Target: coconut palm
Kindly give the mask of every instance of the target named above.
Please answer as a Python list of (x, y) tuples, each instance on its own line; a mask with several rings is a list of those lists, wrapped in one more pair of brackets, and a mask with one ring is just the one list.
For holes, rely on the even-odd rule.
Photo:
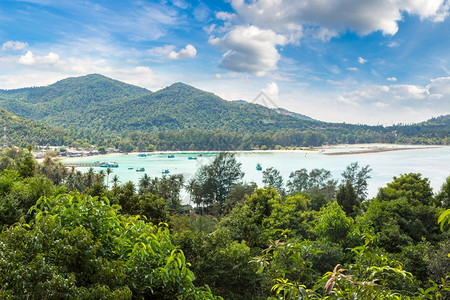
[(139, 180), (139, 193), (142, 194), (143, 194), (148, 191), (149, 185), (150, 187), (151, 178), (145, 173)]
[(116, 174), (112, 177), (113, 187), (114, 188), (116, 188), (120, 182), (119, 179), (118, 175)]

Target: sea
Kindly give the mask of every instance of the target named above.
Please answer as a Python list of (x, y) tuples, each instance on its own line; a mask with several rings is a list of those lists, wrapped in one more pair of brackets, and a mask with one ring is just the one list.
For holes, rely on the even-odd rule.
[[(379, 188), (392, 181), (394, 176), (406, 173), (420, 173), (425, 177), (429, 179), (434, 192), (438, 192), (445, 180), (450, 174), (450, 146), (433, 146), (368, 144), (366, 145), (345, 145), (325, 147), (317, 149), (266, 151), (234, 151), (237, 161), (241, 163), (241, 168), (245, 175), (243, 180), (247, 182), (255, 182), (258, 186), (262, 186), (262, 172), (256, 169), (257, 164), (261, 165), (263, 170), (270, 167), (276, 168), (284, 178), (284, 182), (287, 181), (291, 172), (304, 168), (309, 171), (316, 168), (329, 170), (335, 180), (341, 181), (343, 172), (347, 166), (353, 162), (357, 162), (361, 167), (369, 165), (372, 170), (368, 182), (368, 198), (376, 196)], [(219, 152), (164, 152), (162, 153), (141, 153), (117, 154), (83, 157), (66, 158), (61, 161), (67, 164), (106, 162), (117, 162), (119, 166), (112, 169), (112, 173), (109, 177), (110, 182), (114, 174), (118, 175), (121, 184), (131, 180), (137, 185), (144, 173), (152, 177), (164, 176), (163, 172), (170, 174), (182, 174), (186, 182), (193, 177), (198, 169), (203, 166), (211, 163)], [(189, 203), (189, 196), (184, 190), (181, 195), (183, 203)], [(87, 171), (90, 167), (76, 167), (83, 172)], [(94, 171), (100, 171), (103, 167), (94, 167)], [(145, 168), (144, 172), (136, 172), (140, 168)], [(148, 154), (144, 158), (143, 154)]]

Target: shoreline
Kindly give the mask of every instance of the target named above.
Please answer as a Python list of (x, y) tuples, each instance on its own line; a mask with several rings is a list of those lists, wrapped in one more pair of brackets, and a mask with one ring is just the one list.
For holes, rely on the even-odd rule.
[[(241, 153), (290, 153), (303, 152), (307, 153), (314, 152), (329, 156), (359, 154), (378, 153), (394, 151), (411, 150), (434, 149), (444, 147), (447, 145), (425, 146), (410, 145), (388, 144), (381, 144), (341, 144), (329, 146), (323, 146), (311, 148), (292, 149), (274, 150), (234, 150), (226, 151), (224, 152)], [(123, 153), (112, 153), (75, 157), (57, 156), (56, 158), (62, 161), (89, 157), (96, 158), (114, 156), (124, 156), (128, 155), (133, 156), (142, 153), (153, 155), (178, 154), (206, 154), (210, 153), (212, 154), (222, 152), (221, 150), (210, 150), (186, 151), (179, 150), (175, 151), (164, 151), (144, 152), (146, 151)], [(357, 149), (350, 149), (345, 151), (333, 152), (326, 152), (326, 150), (335, 150), (344, 149), (348, 147)]]
[(331, 156), (343, 155), (360, 154), (378, 153), (395, 151), (412, 150), (433, 149), (439, 148), (441, 147), (402, 147), (400, 148), (386, 148), (370, 149), (366, 149), (350, 151), (339, 152), (323, 153), (324, 155)]

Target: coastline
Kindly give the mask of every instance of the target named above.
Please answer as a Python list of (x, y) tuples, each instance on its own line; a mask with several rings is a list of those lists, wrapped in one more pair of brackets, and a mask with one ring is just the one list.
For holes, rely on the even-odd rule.
[(376, 153), (387, 152), (396, 151), (411, 150), (415, 150), (432, 149), (441, 148), (439, 147), (402, 147), (398, 148), (383, 148), (365, 149), (339, 152), (323, 153), (324, 155), (333, 156), (342, 155), (361, 154)]
[[(317, 152), (322, 155), (333, 156), (343, 155), (362, 154), (387, 152), (394, 151), (413, 150), (434, 149), (444, 147), (447, 145), (424, 146), (391, 144), (381, 144), (342, 144), (327, 146), (323, 146), (311, 148), (292, 149), (274, 150), (231, 150), (226, 152), (239, 153), (292, 153), (305, 152), (303, 153)], [(180, 150), (172, 151), (166, 150), (168, 151), (159, 151), (147, 152), (143, 151), (137, 152), (122, 153), (116, 152), (104, 154), (99, 154), (87, 156), (80, 156), (84, 158), (88, 157), (95, 158), (99, 158), (99, 160), (106, 160), (107, 157), (114, 156), (124, 156), (128, 155), (132, 156), (136, 156), (141, 153), (153, 155), (178, 154), (213, 154), (221, 152), (221, 150), (197, 150), (199, 151), (191, 150), (184, 151)], [(69, 160), (75, 160), (81, 157), (73, 157), (57, 156), (56, 158), (62, 161)], [(339, 150), (334, 152), (327, 152), (327, 150)], [(106, 159), (101, 159), (102, 156)], [(340, 150), (346, 150), (344, 151), (338, 151)]]

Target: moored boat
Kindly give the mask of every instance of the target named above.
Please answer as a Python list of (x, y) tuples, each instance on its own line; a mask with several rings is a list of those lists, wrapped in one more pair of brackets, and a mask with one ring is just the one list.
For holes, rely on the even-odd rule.
[(257, 163), (256, 168), (257, 171), (262, 171), (262, 167), (260, 163)]
[(140, 168), (136, 168), (136, 172), (144, 172), (145, 170), (146, 169), (142, 167)]

